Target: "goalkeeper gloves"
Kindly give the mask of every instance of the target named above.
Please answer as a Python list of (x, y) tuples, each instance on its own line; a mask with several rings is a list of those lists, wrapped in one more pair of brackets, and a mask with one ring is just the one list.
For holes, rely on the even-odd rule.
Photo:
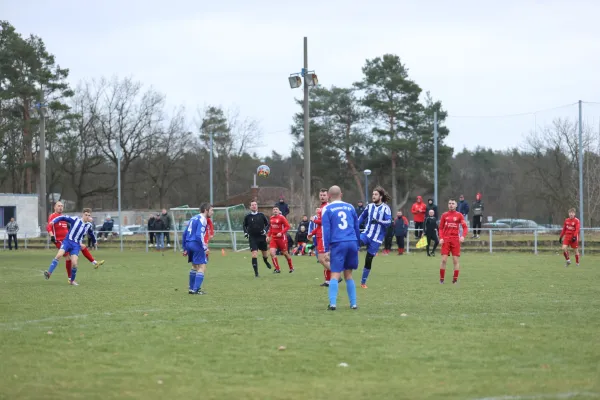
[(575, 243), (577, 241), (577, 237), (573, 236), (575, 237), (572, 237), (571, 242)]
[(245, 239), (246, 238), (250, 237), (249, 236), (249, 235), (246, 231), (244, 234)]
[(56, 241), (55, 236), (51, 236), (50, 240), (52, 243), (56, 243)]
[(559, 242), (561, 245), (563, 241), (563, 237), (561, 235), (559, 238)]
[(380, 222), (376, 219), (374, 218), (369, 222), (372, 224), (377, 224)]

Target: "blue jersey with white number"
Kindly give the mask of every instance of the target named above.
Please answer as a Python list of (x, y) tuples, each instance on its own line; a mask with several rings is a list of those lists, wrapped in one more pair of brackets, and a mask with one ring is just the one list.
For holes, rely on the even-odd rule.
[(344, 202), (339, 199), (328, 204), (322, 208), (322, 239), (325, 252), (329, 252), (332, 243), (347, 242), (356, 242), (358, 247), (358, 243), (360, 236), (360, 232), (357, 213), (351, 204)]
[(207, 233), (206, 231), (207, 225), (207, 220), (205, 216), (201, 214), (198, 214), (191, 219), (183, 233), (182, 238), (182, 246), (185, 251), (189, 250), (188, 248), (190, 245), (195, 247), (207, 249), (205, 237)]

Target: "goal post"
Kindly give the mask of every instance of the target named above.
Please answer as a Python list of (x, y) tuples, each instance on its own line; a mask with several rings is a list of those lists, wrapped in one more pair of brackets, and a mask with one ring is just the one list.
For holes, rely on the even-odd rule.
[[(240, 251), (248, 248), (247, 242), (244, 237), (243, 232), (243, 221), (247, 211), (243, 204), (226, 207), (213, 207), (213, 213), (212, 220), (215, 231), (214, 237), (209, 243), (209, 248), (227, 248), (236, 251)], [(180, 248), (181, 235), (187, 224), (191, 218), (199, 213), (199, 208), (181, 207), (170, 209), (175, 232), (175, 246)]]

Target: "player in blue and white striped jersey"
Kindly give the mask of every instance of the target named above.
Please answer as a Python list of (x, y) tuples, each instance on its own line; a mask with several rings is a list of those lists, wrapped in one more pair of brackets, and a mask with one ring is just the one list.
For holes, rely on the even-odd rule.
[(361, 245), (365, 245), (367, 253), (361, 281), (361, 288), (367, 288), (366, 282), (371, 270), (373, 259), (377, 253), (380, 246), (384, 238), (388, 226), (392, 223), (391, 210), (387, 203), (392, 199), (388, 194), (381, 186), (377, 186), (372, 193), (372, 201), (365, 209), (359, 218), (359, 225), (366, 221), (366, 226), (360, 237)]
[(57, 254), (50, 265), (49, 269), (44, 272), (45, 278), (49, 279), (52, 273), (58, 264), (59, 260), (65, 253), (69, 253), (72, 265), (70, 280), (70, 285), (76, 285), (75, 280), (77, 270), (78, 258), (83, 238), (86, 234), (90, 237), (93, 246), (96, 244), (96, 238), (93, 229), (91, 213), (91, 209), (85, 208), (82, 212), (82, 217), (61, 216), (54, 219), (49, 224), (51, 228), (55, 224), (64, 221), (68, 223), (70, 227), (68, 232)]

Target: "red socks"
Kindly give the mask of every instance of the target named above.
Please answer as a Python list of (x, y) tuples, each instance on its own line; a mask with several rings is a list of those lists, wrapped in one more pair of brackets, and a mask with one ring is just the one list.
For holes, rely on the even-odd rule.
[(71, 277), (72, 266), (71, 261), (72, 260), (66, 260), (66, 271), (69, 278)]
[(576, 259), (576, 263), (579, 264), (579, 254), (577, 254), (575, 255)]
[(455, 282), (458, 278), (459, 274), (459, 270), (454, 270), (453, 279)]
[(565, 260), (569, 260), (570, 259), (568, 251), (565, 251), (563, 254), (565, 258)]
[(294, 269), (293, 268), (292, 260), (291, 257), (289, 258), (287, 258), (287, 262), (290, 270)]
[(331, 275), (331, 271), (327, 269), (324, 269), (324, 273), (325, 281), (328, 282), (330, 281)]
[(87, 247), (81, 251), (83, 255), (84, 255), (86, 259), (93, 263), (94, 261), (94, 259), (90, 252), (88, 248)]
[(445, 269), (440, 269), (440, 279), (443, 280), (444, 280), (445, 276)]
[(275, 270), (280, 270), (280, 268), (277, 257), (272, 257), (273, 265), (274, 263)]

